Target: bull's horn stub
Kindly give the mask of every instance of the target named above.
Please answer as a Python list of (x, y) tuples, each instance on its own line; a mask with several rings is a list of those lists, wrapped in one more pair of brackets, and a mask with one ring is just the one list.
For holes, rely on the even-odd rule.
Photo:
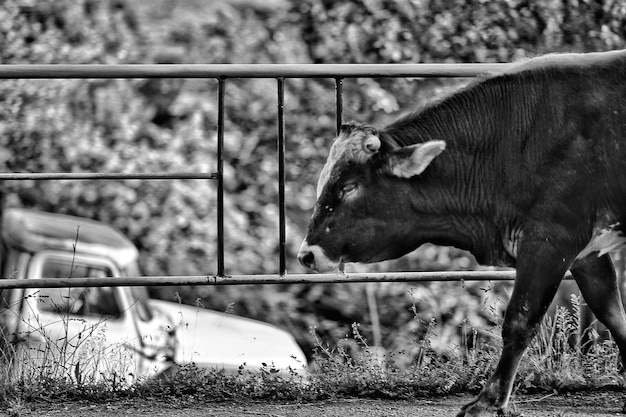
[(377, 152), (380, 148), (381, 147), (381, 143), (380, 138), (374, 135), (370, 135), (364, 139), (364, 148), (368, 151), (372, 153), (373, 153)]

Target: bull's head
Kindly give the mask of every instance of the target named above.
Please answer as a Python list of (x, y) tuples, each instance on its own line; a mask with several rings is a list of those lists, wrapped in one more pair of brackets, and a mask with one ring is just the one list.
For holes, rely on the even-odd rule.
[(351, 124), (342, 126), (340, 134), (333, 142), (328, 159), (320, 175), (317, 190), (317, 201), (307, 234), (298, 255), (299, 260), (305, 267), (322, 272), (334, 270), (343, 262), (374, 262), (398, 257), (412, 250), (422, 242), (417, 242), (411, 231), (415, 224), (415, 200), (412, 195), (417, 192), (412, 178), (421, 174), (445, 148), (445, 142), (438, 140), (402, 147), (382, 140), (376, 130), (368, 126)]

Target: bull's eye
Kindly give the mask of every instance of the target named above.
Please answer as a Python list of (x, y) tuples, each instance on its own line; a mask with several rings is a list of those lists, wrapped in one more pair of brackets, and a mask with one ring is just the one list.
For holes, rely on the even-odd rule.
[(341, 191), (341, 198), (348, 198), (354, 196), (359, 186), (355, 183), (346, 183), (343, 187)]

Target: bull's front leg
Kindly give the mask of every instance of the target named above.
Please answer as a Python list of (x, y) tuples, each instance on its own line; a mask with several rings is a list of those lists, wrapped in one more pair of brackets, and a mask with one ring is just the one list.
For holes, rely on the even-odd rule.
[(555, 294), (571, 260), (566, 254), (547, 239), (541, 237), (533, 242), (523, 241), (517, 261), (517, 274), (513, 292), (506, 312), (502, 330), (503, 350), (495, 371), (480, 393), (474, 400), (463, 407), (457, 417), (476, 417), (487, 411), (497, 410), (499, 415), (508, 415), (507, 408), (518, 366), (522, 356), (535, 334), (540, 323)]

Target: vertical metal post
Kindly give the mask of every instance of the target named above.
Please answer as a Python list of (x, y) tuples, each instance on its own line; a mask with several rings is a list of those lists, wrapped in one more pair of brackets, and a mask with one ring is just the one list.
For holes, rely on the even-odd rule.
[(279, 186), (278, 190), (279, 208), (279, 273), (282, 277), (286, 272), (286, 229), (285, 187), (285, 141), (284, 98), (284, 78), (277, 78), (277, 112), (278, 132), (277, 143), (278, 165), (278, 180)]
[(336, 88), (336, 127), (337, 135), (339, 135), (341, 128), (342, 123), (343, 107), (343, 78), (335, 78)]
[(217, 194), (217, 276), (223, 277), (225, 273), (224, 258), (224, 189), (223, 166), (224, 129), (224, 108), (225, 82), (225, 78), (218, 78), (218, 114), (217, 137), (217, 182), (218, 180)]
[[(339, 135), (343, 121), (343, 78), (335, 78), (336, 90), (336, 134)], [(344, 265), (345, 264), (341, 263), (338, 268), (340, 272), (344, 273)]]

